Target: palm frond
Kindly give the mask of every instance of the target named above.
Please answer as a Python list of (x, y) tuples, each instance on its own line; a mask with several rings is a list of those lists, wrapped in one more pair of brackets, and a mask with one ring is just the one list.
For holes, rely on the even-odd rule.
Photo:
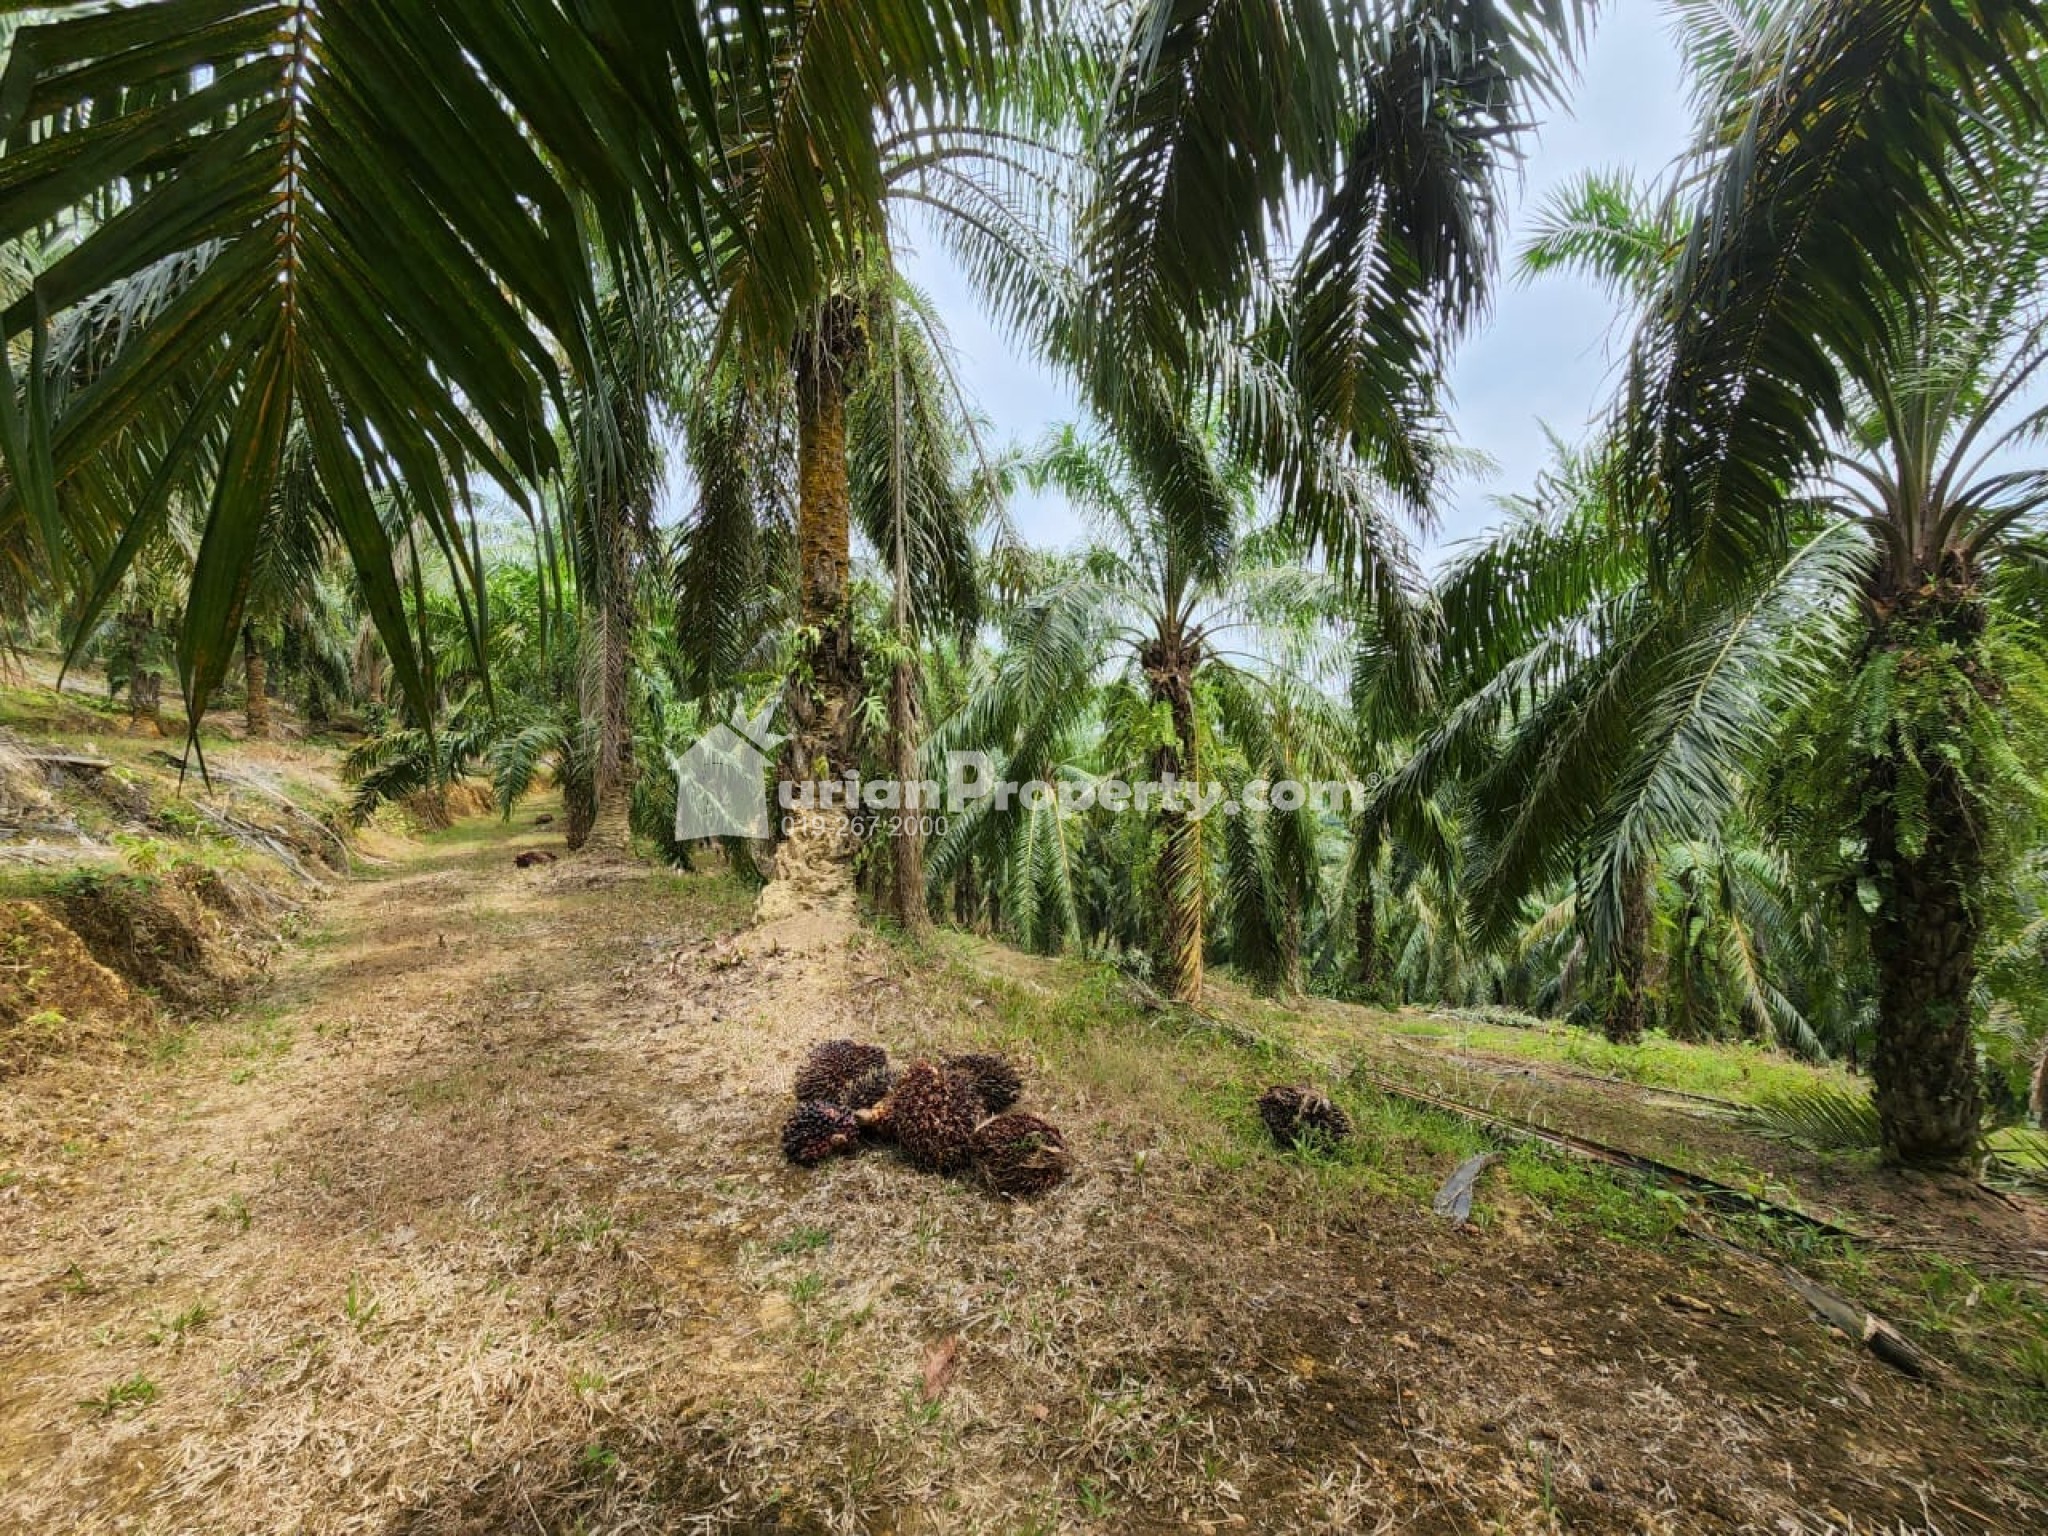
[(1751, 1108), (1748, 1119), (1760, 1129), (1785, 1139), (1796, 1141), (1820, 1151), (1871, 1151), (1883, 1145), (1878, 1113), (1867, 1092), (1817, 1083), (1803, 1087), (1780, 1089)]

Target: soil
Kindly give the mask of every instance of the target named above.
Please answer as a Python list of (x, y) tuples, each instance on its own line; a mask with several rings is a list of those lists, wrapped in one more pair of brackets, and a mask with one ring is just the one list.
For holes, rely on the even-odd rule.
[(1202, 1062), (1163, 1062), (1171, 1041), (1080, 1033), (1045, 1043), (1024, 1105), (1066, 1128), (1079, 1171), (1047, 1199), (1013, 1206), (874, 1152), (809, 1172), (782, 1163), (775, 1140), (795, 1065), (811, 1041), (847, 1033), (880, 1040), (898, 1056), (987, 1044), (991, 998), (1010, 981), (906, 958), (829, 909), (764, 904), (774, 922), (756, 929), (749, 894), (723, 877), (511, 866), (544, 832), (469, 824), (320, 907), (323, 934), (283, 964), (266, 992), (155, 1063), (55, 1062), (0, 1086), (0, 1525), (63, 1532), (1157, 1531), (2022, 1532), (2048, 1521), (2032, 1446), (1983, 1421), (1962, 1386), (1915, 1384), (1816, 1324), (1796, 1299), (1716, 1249), (1614, 1242), (1485, 1186), (1492, 1220), (1454, 1230), (1408, 1199), (1330, 1200), (1314, 1163), (1220, 1146), (1172, 1105)]

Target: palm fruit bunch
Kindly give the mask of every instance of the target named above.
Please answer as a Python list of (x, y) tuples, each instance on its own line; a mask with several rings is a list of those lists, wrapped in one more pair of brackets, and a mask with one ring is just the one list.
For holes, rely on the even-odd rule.
[(997, 1194), (1013, 1199), (1040, 1195), (1064, 1181), (1072, 1169), (1072, 1160), (1060, 1131), (1044, 1119), (1024, 1111), (995, 1115), (974, 1129), (969, 1148), (977, 1172), (985, 1184)]
[(782, 1145), (785, 1155), (791, 1162), (804, 1166), (813, 1166), (833, 1156), (853, 1151), (860, 1143), (860, 1126), (853, 1113), (842, 1106), (822, 1101), (802, 1101), (785, 1122), (782, 1131)]
[(965, 1167), (971, 1159), (971, 1140), (976, 1127), (984, 1118), (981, 1102), (970, 1082), (926, 1061), (915, 1061), (902, 1071), (886, 1099), (856, 1117), (863, 1128), (893, 1138), (914, 1164), (930, 1172), (948, 1173)]
[(1348, 1113), (1311, 1085), (1279, 1085), (1268, 1088), (1256, 1103), (1260, 1116), (1277, 1145), (1288, 1148), (1311, 1147), (1329, 1150), (1349, 1137), (1353, 1127)]
[(794, 1080), (795, 1097), (800, 1101), (826, 1102), (848, 1108), (863, 1108), (879, 1099), (880, 1093), (861, 1104), (852, 1103), (849, 1096), (856, 1084), (867, 1085), (874, 1073), (887, 1071), (887, 1054), (881, 1047), (845, 1039), (823, 1041), (811, 1049)]
[(982, 1053), (947, 1055), (939, 1062), (944, 1071), (970, 1082), (987, 1115), (999, 1115), (1013, 1107), (1022, 1095), (1023, 1078), (1013, 1063), (1001, 1055)]
[(1001, 1054), (969, 1053), (913, 1062), (898, 1074), (880, 1047), (837, 1038), (812, 1047), (793, 1081), (798, 1105), (783, 1126), (782, 1147), (790, 1161), (809, 1167), (858, 1148), (864, 1139), (895, 1140), (915, 1167), (945, 1175), (974, 1167), (985, 1186), (1006, 1198), (1022, 1198), (1048, 1191), (1069, 1177), (1074, 1162), (1058, 1129), (1040, 1117), (1013, 1110), (1025, 1087), (1019, 1069)]
[(845, 1089), (838, 1102), (846, 1108), (857, 1112), (870, 1109), (884, 1101), (895, 1086), (896, 1075), (892, 1069), (884, 1065), (873, 1068), (854, 1079)]

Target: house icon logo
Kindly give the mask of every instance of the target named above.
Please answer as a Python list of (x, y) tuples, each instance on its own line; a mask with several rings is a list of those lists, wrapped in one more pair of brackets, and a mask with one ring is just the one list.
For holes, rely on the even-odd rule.
[(675, 838), (679, 843), (718, 837), (771, 838), (774, 830), (768, 804), (767, 775), (783, 738), (769, 734), (768, 726), (776, 705), (772, 701), (750, 721), (736, 709), (731, 720), (704, 735), (684, 754), (670, 758), (677, 775)]

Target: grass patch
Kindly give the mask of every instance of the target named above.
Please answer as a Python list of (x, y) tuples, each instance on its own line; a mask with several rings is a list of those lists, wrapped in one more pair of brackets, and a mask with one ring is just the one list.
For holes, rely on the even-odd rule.
[(1577, 1162), (1533, 1146), (1517, 1146), (1504, 1158), (1506, 1178), (1512, 1190), (1538, 1206), (1562, 1229), (1590, 1228), (1623, 1240), (1653, 1246), (1666, 1244), (1683, 1224), (1690, 1210), (1685, 1200), (1671, 1192), (1650, 1187), (1606, 1167)]
[(154, 1403), (161, 1394), (157, 1385), (145, 1375), (139, 1373), (112, 1384), (100, 1394), (82, 1401), (80, 1405), (90, 1416), (103, 1419), (110, 1418), (127, 1409), (143, 1409)]
[(31, 737), (44, 737), (110, 734), (123, 731), (127, 717), (127, 705), (105, 697), (66, 690), (61, 696), (51, 688), (34, 684), (0, 683), (0, 727)]
[(1477, 1048), (1493, 1054), (1568, 1066), (1600, 1077), (1754, 1104), (1792, 1097), (1820, 1085), (1847, 1087), (1855, 1082), (1843, 1069), (1811, 1065), (1776, 1050), (1740, 1042), (1689, 1042), (1654, 1033), (1635, 1044), (1616, 1044), (1588, 1031), (1557, 1024), (1524, 1030), (1484, 1024), (1466, 1024), (1442, 1038), (1450, 1049)]
[(160, 1345), (181, 1346), (189, 1335), (202, 1329), (212, 1320), (213, 1314), (206, 1302), (202, 1300), (195, 1302), (178, 1313), (160, 1319), (147, 1335), (150, 1343)]
[[(1365, 1200), (1425, 1203), (1457, 1163), (1481, 1152), (1502, 1150), (1494, 1132), (1461, 1116), (1382, 1091), (1363, 1076), (1331, 1083), (1280, 1038), (1244, 1033), (1175, 1011), (1145, 1009), (1122, 977), (1110, 968), (1078, 961), (1036, 962), (1029, 987), (977, 968), (975, 941), (942, 933), (935, 943), (954, 948), (941, 973), (948, 992), (968, 998), (984, 1045), (1038, 1058), (1042, 1077), (1073, 1087), (1089, 1105), (1116, 1104), (1121, 1112), (1103, 1126), (1141, 1144), (1131, 1157), (1138, 1173), (1151, 1146), (1164, 1142), (1185, 1159), (1251, 1183), (1280, 1179), (1273, 1199), (1245, 1197), (1263, 1209), (1276, 1206), (1307, 1222), (1343, 1221)], [(1559, 1225), (1653, 1246), (1669, 1241), (1688, 1211), (1684, 1200), (1626, 1175), (1535, 1146), (1516, 1146), (1505, 1154), (1507, 1186)], [(1333, 1149), (1276, 1149), (1256, 1112), (1256, 1099), (1267, 1085), (1315, 1080), (1353, 1117), (1354, 1135)]]

